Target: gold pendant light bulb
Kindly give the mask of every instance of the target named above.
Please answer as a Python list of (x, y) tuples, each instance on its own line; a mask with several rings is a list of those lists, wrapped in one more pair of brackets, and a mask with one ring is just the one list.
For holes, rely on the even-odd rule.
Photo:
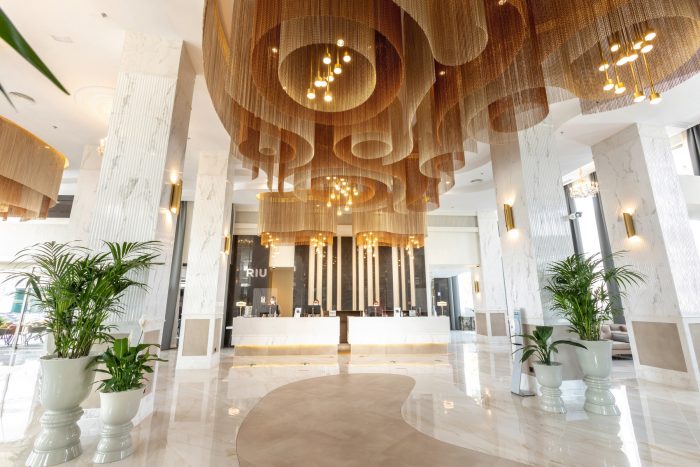
[(307, 91), (306, 97), (310, 100), (314, 100), (316, 97), (316, 95), (312, 87), (310, 87)]
[(655, 91), (652, 91), (649, 97), (649, 100), (652, 105), (656, 105), (660, 103), (662, 101), (662, 97), (661, 94)]
[(627, 63), (628, 58), (625, 56), (621, 56), (617, 61), (615, 65), (619, 67), (622, 66)]
[(334, 79), (334, 75), (333, 72), (330, 72), (326, 79), (327, 79), (328, 82), (333, 82), (335, 78)]
[(609, 69), (610, 65), (607, 61), (602, 61), (598, 68), (601, 72), (605, 71)]
[(333, 69), (333, 73), (336, 75), (338, 75), (342, 74), (342, 70), (341, 66), (339, 62), (337, 62), (334, 67)]
[(647, 43), (645, 43), (641, 48), (641, 52), (644, 54), (646, 54), (650, 52), (654, 47), (653, 44)]
[(328, 53), (325, 54), (322, 60), (322, 61), (324, 64), (329, 65), (332, 63), (332, 59), (330, 54)]
[(633, 96), (633, 100), (635, 103), (639, 103), (643, 102), (646, 98), (645, 94), (638, 89), (634, 92)]
[(635, 50), (640, 50), (644, 43), (644, 40), (641, 38), (639, 38), (633, 42), (632, 48)]
[(619, 43), (615, 41), (610, 46), (610, 50), (611, 52), (615, 52), (619, 51), (620, 47), (621, 47)]
[(341, 38), (340, 38), (336, 41), (336, 45), (339, 47), (343, 47), (345, 44), (344, 40)]
[(617, 95), (624, 93), (626, 90), (626, 88), (623, 82), (619, 81), (615, 84), (615, 94), (619, 94)]
[(657, 34), (654, 30), (648, 30), (645, 34), (644, 39), (647, 41), (652, 41), (656, 38)]
[(604, 85), (603, 88), (604, 91), (611, 91), (615, 86), (615, 84), (612, 79), (608, 77), (606, 80)]
[(639, 56), (637, 52), (633, 51), (631, 51), (629, 55), (627, 57), (627, 63), (629, 63), (633, 62), (637, 60)]
[(330, 201), (329, 200), (326, 204), (326, 206), (330, 208), (332, 205)]
[(352, 58), (351, 58), (350, 54), (346, 51), (345, 51), (342, 58), (343, 62), (348, 63), (350, 62)]

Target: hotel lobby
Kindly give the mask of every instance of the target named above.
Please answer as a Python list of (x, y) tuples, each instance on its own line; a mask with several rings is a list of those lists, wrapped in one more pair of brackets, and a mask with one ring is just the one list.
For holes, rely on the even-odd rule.
[(700, 3), (696, 0), (477, 0), (132, 0), (0, 1), (0, 465), (237, 466), (681, 466), (700, 465), (700, 101)]

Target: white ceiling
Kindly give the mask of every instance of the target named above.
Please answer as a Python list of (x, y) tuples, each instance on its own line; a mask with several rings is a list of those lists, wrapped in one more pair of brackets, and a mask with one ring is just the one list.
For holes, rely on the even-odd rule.
[[(57, 1), (35, 0), (0, 0), (0, 6), (70, 92), (70, 97), (62, 94), (4, 43), (0, 43), (0, 80), (7, 91), (21, 92), (35, 98), (33, 103), (14, 97), (15, 110), (0, 98), (0, 114), (25, 127), (65, 154), (70, 159), (70, 166), (65, 172), (61, 192), (70, 194), (74, 189), (84, 146), (97, 144), (106, 133), (111, 98), (116, 82), (125, 30), (136, 30), (182, 39), (197, 73), (183, 178), (186, 200), (193, 192), (198, 157), (203, 152), (228, 150), (229, 139), (212, 106), (201, 71), (202, 67), (201, 36), (203, 0), (67, 0)], [(654, 107), (646, 103), (611, 112), (582, 116), (576, 99), (552, 105), (550, 118), (556, 126), (555, 149), (560, 156), (562, 174), (568, 173), (591, 161), (590, 146), (634, 122), (644, 122), (668, 127), (671, 134), (700, 121), (700, 76), (696, 76), (665, 94), (663, 103)], [(466, 168), (457, 174), (454, 188), (441, 197), (440, 214), (474, 213), (478, 209), (496, 208), (488, 145), (479, 144), (478, 154), (468, 159)], [(251, 181), (248, 172), (241, 168), (233, 182), (235, 203), (245, 205), (256, 204), (255, 194), (266, 189), (263, 179)]]

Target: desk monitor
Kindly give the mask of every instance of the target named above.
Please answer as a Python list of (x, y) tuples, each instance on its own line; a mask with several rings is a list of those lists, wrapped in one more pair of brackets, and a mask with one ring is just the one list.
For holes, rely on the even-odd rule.
[(307, 308), (307, 315), (321, 315), (321, 306), (319, 305), (308, 305)]
[(368, 306), (367, 309), (367, 313), (366, 311), (367, 316), (381, 316), (382, 312), (379, 306), (373, 306)]

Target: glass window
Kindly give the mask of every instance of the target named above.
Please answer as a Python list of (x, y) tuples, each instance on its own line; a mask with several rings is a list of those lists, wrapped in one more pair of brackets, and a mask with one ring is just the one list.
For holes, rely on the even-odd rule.
[(676, 170), (679, 175), (694, 175), (687, 139), (687, 132), (684, 131), (670, 138), (671, 142), (672, 152), (674, 160), (676, 166)]

